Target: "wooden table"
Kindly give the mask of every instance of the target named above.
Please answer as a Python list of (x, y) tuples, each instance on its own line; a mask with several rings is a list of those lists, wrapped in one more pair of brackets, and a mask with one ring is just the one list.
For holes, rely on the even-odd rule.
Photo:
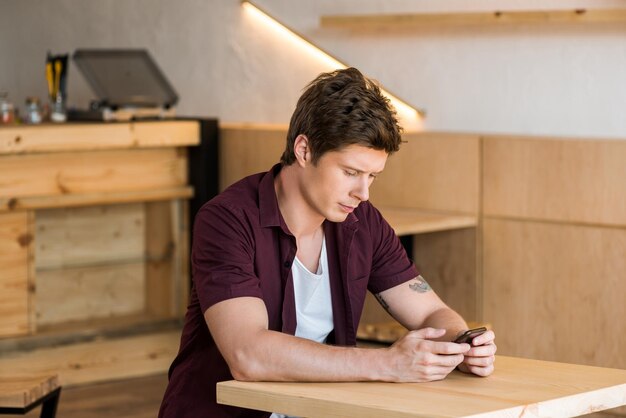
[(399, 418), (414, 417), (570, 417), (626, 405), (626, 370), (612, 369), (509, 357), (497, 356), (496, 370), (492, 376), (485, 379), (455, 371), (441, 382), (402, 384), (372, 382), (338, 383), (303, 383), (247, 382), (230, 381), (217, 384), (217, 399), (219, 403), (310, 418), (321, 417)]
[(47, 376), (10, 377), (0, 378), (0, 415), (5, 414), (25, 414), (41, 404), (40, 418), (54, 418), (56, 414), (61, 388), (57, 375), (45, 375)]

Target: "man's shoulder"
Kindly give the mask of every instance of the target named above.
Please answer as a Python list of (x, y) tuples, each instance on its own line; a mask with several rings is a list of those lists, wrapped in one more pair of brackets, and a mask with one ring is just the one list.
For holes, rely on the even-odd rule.
[(236, 206), (242, 206), (251, 205), (258, 206), (258, 201), (259, 187), (262, 179), (268, 173), (264, 172), (262, 173), (257, 173), (246, 177), (234, 183), (229, 186), (217, 196), (210, 201), (211, 204), (233, 204)]
[(248, 176), (232, 184), (219, 194), (204, 204), (200, 211), (200, 215), (204, 212), (228, 212), (237, 217), (246, 214), (258, 214), (259, 210), (259, 187), (263, 178), (268, 173), (264, 172)]

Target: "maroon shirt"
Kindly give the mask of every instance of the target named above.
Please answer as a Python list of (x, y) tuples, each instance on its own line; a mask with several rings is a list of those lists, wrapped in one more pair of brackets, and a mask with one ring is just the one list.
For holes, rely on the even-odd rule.
[[(267, 417), (268, 413), (216, 404), (216, 382), (232, 379), (228, 366), (218, 350), (205, 322), (203, 314), (210, 306), (227, 299), (248, 296), (261, 298), (266, 305), (270, 329), (294, 335), (296, 327), (296, 313), (291, 267), (297, 250), (295, 237), (290, 233), (279, 210), (273, 182), (281, 166), (276, 164), (271, 171), (250, 176), (236, 183), (202, 207), (196, 216), (193, 234), (192, 262), (193, 284), (179, 351), (169, 370), (169, 382), (158, 416), (162, 418), (185, 417)], [(363, 202), (342, 223), (324, 222), (330, 280), (334, 330), (328, 338), (328, 343), (344, 346), (355, 346), (356, 332), (367, 290), (378, 293), (416, 277), (418, 273), (390, 226), (369, 202)]]

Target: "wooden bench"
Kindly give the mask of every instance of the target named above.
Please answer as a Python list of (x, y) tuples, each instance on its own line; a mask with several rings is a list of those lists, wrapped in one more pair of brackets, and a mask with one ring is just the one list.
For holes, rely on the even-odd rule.
[(0, 414), (26, 414), (37, 406), (42, 405), (40, 416), (42, 418), (54, 418), (56, 414), (61, 388), (59, 382), (58, 375), (47, 375), (43, 376), (0, 377)]

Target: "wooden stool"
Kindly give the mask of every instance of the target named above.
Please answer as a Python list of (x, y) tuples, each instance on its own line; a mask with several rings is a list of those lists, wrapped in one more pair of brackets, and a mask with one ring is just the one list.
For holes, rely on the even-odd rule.
[(47, 375), (49, 376), (9, 377), (0, 377), (0, 414), (25, 414), (41, 404), (42, 406), (40, 418), (54, 418), (56, 414), (61, 388), (57, 375)]

